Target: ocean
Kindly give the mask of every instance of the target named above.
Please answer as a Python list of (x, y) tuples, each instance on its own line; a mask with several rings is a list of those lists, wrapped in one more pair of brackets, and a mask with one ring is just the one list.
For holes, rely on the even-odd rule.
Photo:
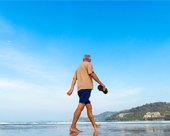
[(11, 122), (13, 123), (5, 122), (0, 122), (0, 136), (170, 136), (170, 121), (137, 121), (133, 122), (98, 122), (99, 125), (101, 125), (101, 129), (97, 132), (94, 132), (93, 128), (89, 122), (79, 122), (77, 126), (78, 128), (84, 132), (78, 134), (70, 134), (69, 132), (70, 122)]

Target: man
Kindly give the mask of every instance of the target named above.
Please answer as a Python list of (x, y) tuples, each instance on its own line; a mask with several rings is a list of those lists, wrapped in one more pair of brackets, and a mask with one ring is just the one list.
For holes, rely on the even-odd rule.
[(73, 120), (70, 128), (70, 132), (75, 132), (73, 133), (81, 132), (76, 128), (76, 124), (83, 110), (85, 106), (87, 110), (87, 114), (90, 121), (91, 122), (94, 129), (96, 130), (101, 127), (99, 126), (95, 123), (94, 118), (92, 112), (92, 107), (89, 99), (91, 94), (91, 90), (93, 89), (93, 83), (92, 79), (93, 79), (99, 84), (102, 86), (103, 86), (104, 90), (106, 89), (105, 85), (100, 81), (98, 77), (94, 72), (92, 64), (90, 63), (91, 61), (90, 55), (84, 55), (83, 61), (77, 69), (73, 78), (73, 79), (70, 90), (66, 94), (70, 96), (73, 92), (76, 81), (77, 81), (78, 90), (79, 102), (78, 106), (74, 114)]

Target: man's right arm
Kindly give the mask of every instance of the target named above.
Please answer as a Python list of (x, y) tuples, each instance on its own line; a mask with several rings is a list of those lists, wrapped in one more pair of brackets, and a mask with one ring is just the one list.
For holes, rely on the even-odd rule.
[(67, 96), (68, 94), (69, 96), (73, 93), (75, 84), (76, 84), (77, 76), (76, 71), (72, 81), (70, 90), (67, 92)]
[(74, 77), (71, 84), (71, 87), (69, 91), (68, 90), (67, 95), (69, 95), (69, 96), (73, 93), (75, 84), (76, 84), (76, 79)]

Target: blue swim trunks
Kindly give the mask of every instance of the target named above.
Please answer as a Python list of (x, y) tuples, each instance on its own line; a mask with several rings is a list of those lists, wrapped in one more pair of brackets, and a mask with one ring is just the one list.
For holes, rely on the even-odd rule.
[(91, 102), (90, 101), (89, 99), (91, 95), (91, 89), (82, 89), (78, 91), (79, 101), (79, 103), (83, 103), (87, 104)]

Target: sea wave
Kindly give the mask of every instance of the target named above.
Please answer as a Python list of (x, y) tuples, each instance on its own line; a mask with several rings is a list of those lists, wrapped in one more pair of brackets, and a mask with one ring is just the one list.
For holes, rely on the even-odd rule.
[[(32, 122), (0, 122), (0, 125), (69, 125), (72, 123), (70, 122), (66, 122), (50, 121), (41, 121), (35, 122), (36, 121)], [(170, 121), (118, 121), (120, 122), (116, 121), (114, 122), (96, 122), (99, 124), (170, 124)], [(90, 124), (90, 122), (78, 122), (78, 124)]]

